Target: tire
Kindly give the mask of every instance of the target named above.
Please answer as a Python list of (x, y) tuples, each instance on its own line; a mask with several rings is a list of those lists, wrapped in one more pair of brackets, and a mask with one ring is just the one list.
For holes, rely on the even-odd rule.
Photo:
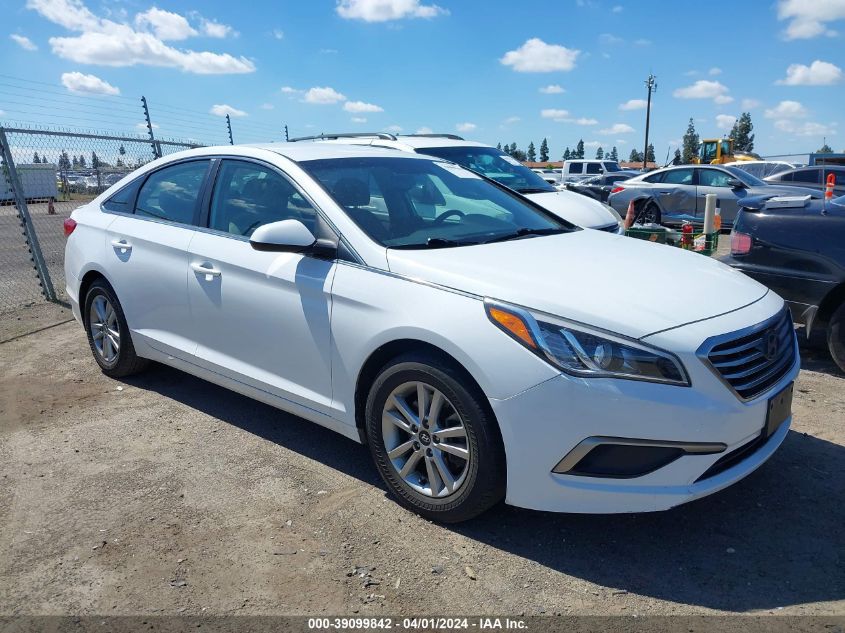
[(657, 224), (661, 224), (661, 211), (657, 204), (653, 202), (648, 202), (637, 219), (638, 223), (647, 224), (652, 223)]
[[(486, 404), (485, 398), (458, 368), (434, 355), (410, 354), (397, 357), (382, 369), (370, 389), (366, 405), (366, 430), (369, 447), (379, 473), (390, 491), (404, 507), (426, 518), (442, 523), (455, 523), (473, 518), (500, 502), (506, 494), (506, 463), (503, 445), (497, 424)], [(419, 418), (419, 385), (425, 390), (428, 411), (414, 433), (410, 420)], [(395, 396), (408, 405), (411, 415), (401, 415)], [(417, 454), (415, 465), (404, 477), (400, 468), (406, 465)], [(400, 451), (410, 443), (410, 448), (396, 456), (392, 449)], [(468, 459), (456, 455), (462, 448)], [(437, 432), (444, 429), (448, 436), (440, 437)], [(436, 419), (432, 424), (427, 414), (434, 414)], [(412, 429), (403, 429), (396, 419)], [(451, 475), (453, 484), (450, 491), (448, 481)], [(439, 416), (432, 412), (436, 407), (440, 412)]]
[(834, 312), (829, 321), (827, 329), (827, 338), (828, 348), (834, 361), (843, 372), (845, 372), (845, 303), (842, 303)]
[(140, 372), (148, 366), (149, 361), (136, 355), (127, 323), (121, 306), (111, 286), (104, 279), (99, 279), (90, 286), (84, 299), (82, 314), (89, 345), (95, 360), (106, 375), (112, 378), (120, 378)]

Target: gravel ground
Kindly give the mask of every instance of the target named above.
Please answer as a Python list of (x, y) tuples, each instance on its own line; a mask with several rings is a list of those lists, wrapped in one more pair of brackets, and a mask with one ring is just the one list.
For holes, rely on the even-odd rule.
[(0, 325), (0, 399), (0, 615), (43, 614), (485, 614), (696, 614), (717, 612), (845, 615), (845, 379), (825, 357), (806, 348), (794, 405), (795, 423), (781, 450), (756, 473), (724, 492), (665, 513), (615, 516), (554, 515), (500, 506), (466, 525), (436, 526), (405, 511), (388, 498), (365, 448), (324, 429), (179, 372), (160, 366), (126, 381), (109, 380), (96, 369), (80, 327), (58, 308), (54, 314), (39, 314), (42, 330), (22, 337), (7, 318)]

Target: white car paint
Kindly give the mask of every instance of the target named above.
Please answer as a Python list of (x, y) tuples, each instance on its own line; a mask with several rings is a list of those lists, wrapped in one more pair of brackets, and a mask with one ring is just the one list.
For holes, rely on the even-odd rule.
[[(421, 341), (448, 353), (471, 375), (489, 401), (504, 441), (507, 463), (507, 502), (519, 506), (553, 511), (610, 513), (661, 510), (714, 492), (748, 475), (774, 452), (789, 430), (791, 415), (760, 449), (712, 478), (695, 482), (719, 458), (759, 435), (765, 424), (768, 399), (797, 377), (798, 357), (774, 386), (747, 402), (738, 398), (696, 353), (705, 340), (764, 322), (783, 309), (783, 300), (748, 278), (700, 255), (589, 230), (492, 244), (422, 251), (387, 249), (372, 240), (298, 163), (309, 159), (378, 156), (412, 160), (431, 159), (377, 148), (316, 143), (204, 148), (167, 156), (141, 168), (122, 184), (169, 163), (190, 157), (233, 156), (258, 160), (287, 174), (345, 239), (360, 260), (320, 259), (301, 254), (257, 251), (244, 238), (103, 210), (101, 205), (118, 189), (117, 185), (71, 214), (78, 226), (68, 239), (65, 258), (67, 290), (75, 317), (81, 321), (80, 286), (91, 273), (107, 278), (123, 306), (137, 353), (321, 424), (359, 442), (362, 438), (356, 425), (356, 385), (365, 362), (378, 347), (399, 340)], [(648, 343), (676, 355), (690, 376), (691, 387), (613, 378), (583, 378), (564, 373), (493, 326), (485, 313), (485, 298), (537, 310)], [(592, 435), (680, 442), (722, 442), (726, 447), (721, 454), (687, 455), (646, 475), (630, 479), (586, 477), (551, 472), (557, 462)]]

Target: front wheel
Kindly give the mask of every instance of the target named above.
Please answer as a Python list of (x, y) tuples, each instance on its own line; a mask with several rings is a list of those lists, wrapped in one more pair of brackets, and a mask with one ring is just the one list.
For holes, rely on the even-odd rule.
[(456, 368), (433, 357), (414, 355), (397, 358), (383, 369), (371, 387), (366, 408), (366, 429), (371, 453), (382, 478), (401, 504), (424, 517), (441, 522), (457, 522), (467, 520), (483, 512), (503, 499), (506, 479), (504, 451), (498, 428), (477, 388)]
[(829, 350), (833, 359), (840, 369), (845, 372), (845, 301), (836, 310), (831, 317), (827, 329), (827, 340)]

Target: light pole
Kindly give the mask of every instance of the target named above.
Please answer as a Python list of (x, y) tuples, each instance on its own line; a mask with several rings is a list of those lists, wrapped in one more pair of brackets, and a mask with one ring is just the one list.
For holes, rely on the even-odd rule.
[(643, 170), (645, 171), (647, 167), (647, 161), (649, 138), (650, 117), (650, 113), (652, 93), (657, 91), (657, 86), (656, 77), (650, 73), (645, 83), (648, 90), (645, 135), (645, 142), (643, 156)]

